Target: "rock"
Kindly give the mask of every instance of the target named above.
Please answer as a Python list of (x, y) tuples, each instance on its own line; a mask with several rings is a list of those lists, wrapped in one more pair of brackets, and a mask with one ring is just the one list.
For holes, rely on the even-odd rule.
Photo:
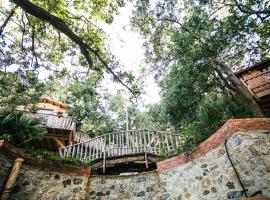
[(202, 188), (206, 189), (208, 186), (209, 188), (210, 182), (209, 178), (207, 178), (203, 180), (202, 183)]
[(59, 180), (60, 178), (61, 177), (57, 174), (54, 176), (54, 180)]
[(246, 187), (254, 186), (255, 184), (255, 183), (254, 179), (251, 179), (247, 180), (242, 180), (243, 185)]
[(115, 189), (115, 185), (113, 185), (109, 187), (111, 188), (109, 189), (114, 190)]
[(203, 178), (202, 176), (196, 176), (195, 179), (200, 180), (204, 179)]
[(234, 139), (234, 142), (236, 146), (238, 146), (242, 143), (242, 139), (238, 136), (237, 135)]
[(227, 198), (230, 199), (241, 198), (243, 195), (243, 191), (231, 191), (227, 193)]
[(138, 195), (135, 196), (140, 197), (145, 196), (145, 192), (143, 191), (142, 191), (136, 194)]
[(191, 195), (191, 194), (187, 192), (188, 193), (184, 193), (185, 197), (185, 198), (189, 199)]
[(254, 160), (250, 160), (250, 165), (252, 170), (256, 169), (259, 165), (262, 165), (262, 161), (260, 160), (256, 160), (252, 159)]
[(217, 189), (214, 187), (212, 187), (211, 190), (212, 193), (217, 193)]
[(73, 181), (74, 184), (77, 185), (82, 183), (83, 181), (83, 179), (81, 178), (74, 178)]
[(163, 193), (163, 198), (166, 199), (170, 197), (170, 194), (169, 193), (165, 193), (164, 195)]
[(78, 193), (82, 191), (82, 187), (77, 187), (73, 189), (73, 193)]
[(207, 166), (207, 164), (203, 164), (202, 166), (201, 164), (201, 168), (206, 168)]
[(96, 193), (97, 196), (105, 196), (105, 194), (104, 193), (99, 191), (99, 192)]
[(203, 193), (203, 195), (207, 195), (211, 192), (208, 190), (204, 190)]
[(64, 189), (65, 187), (66, 189), (67, 185), (71, 185), (71, 179), (65, 179), (67, 180), (63, 180)]
[(148, 192), (150, 192), (154, 190), (152, 187), (147, 187), (146, 190)]
[(138, 177), (137, 181), (138, 183), (146, 181), (146, 177)]
[(226, 186), (230, 189), (235, 189), (234, 183), (229, 181), (230, 182), (227, 182)]

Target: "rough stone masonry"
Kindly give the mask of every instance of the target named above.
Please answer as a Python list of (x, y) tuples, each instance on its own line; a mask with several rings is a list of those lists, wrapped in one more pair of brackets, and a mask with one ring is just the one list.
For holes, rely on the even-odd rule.
[[(38, 199), (42, 200), (49, 199), (54, 200), (85, 199), (142, 199), (201, 200), (208, 200), (241, 199), (243, 197), (243, 192), (235, 173), (228, 159), (224, 146), (225, 137), (220, 137), (225, 135), (228, 140), (227, 144), (229, 153), (249, 196), (257, 191), (261, 191), (265, 197), (270, 197), (270, 119), (266, 120), (253, 120), (252, 125), (242, 120), (240, 129), (235, 129), (235, 122), (221, 128), (223, 133), (215, 133), (215, 140), (211, 139), (201, 145), (201, 150), (185, 161), (179, 156), (158, 163), (159, 170), (135, 175), (123, 176), (89, 176), (90, 174), (79, 173), (84, 170), (79, 168), (67, 171), (64, 165), (61, 170), (48, 169), (37, 164), (25, 162), (21, 169), (14, 189), (11, 195), (11, 199)], [(7, 154), (3, 152), (0, 145), (0, 189), (2, 189), (13, 163), (13, 159), (8, 158)], [(211, 140), (214, 145), (209, 145)], [(243, 127), (251, 127), (246, 129)]]
[[(236, 199), (244, 197), (239, 183), (226, 155), (223, 143), (217, 148), (212, 150), (206, 154), (195, 159), (187, 163), (165, 170), (137, 175), (129, 176), (91, 176), (90, 181), (87, 199), (173, 199), (178, 200), (182, 199), (193, 200), (213, 200)], [(239, 132), (228, 139), (228, 148), (234, 164), (240, 175), (242, 182), (247, 190), (248, 196), (257, 191), (261, 190), (266, 197), (270, 197), (270, 136), (269, 132), (263, 132), (258, 131), (254, 132)]]

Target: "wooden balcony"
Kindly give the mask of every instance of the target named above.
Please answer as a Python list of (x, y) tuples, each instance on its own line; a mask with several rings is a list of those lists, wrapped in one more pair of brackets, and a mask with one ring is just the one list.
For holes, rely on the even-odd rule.
[(253, 95), (256, 100), (261, 106), (264, 112), (266, 113), (270, 113), (270, 59), (267, 60), (262, 62), (261, 62), (250, 67), (235, 74), (237, 75), (237, 76)]

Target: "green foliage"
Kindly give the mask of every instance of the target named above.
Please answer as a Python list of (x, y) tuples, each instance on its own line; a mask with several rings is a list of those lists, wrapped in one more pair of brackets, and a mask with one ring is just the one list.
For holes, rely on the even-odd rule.
[(28, 147), (24, 149), (32, 155), (32, 156), (42, 158), (47, 160), (53, 164), (66, 164), (71, 165), (84, 166), (88, 165), (75, 158), (70, 157), (66, 157), (62, 158), (61, 157), (58, 153), (46, 151), (33, 150), (32, 148)]
[(270, 11), (270, 5), (268, 1), (251, 0), (238, 4), (236, 0), (216, 1), (178, 1), (170, 0), (166, 1), (160, 0), (154, 2), (141, 0), (136, 0), (132, 20), (133, 28), (138, 29), (145, 39), (145, 55), (153, 71), (159, 79), (161, 90), (161, 103), (157, 106), (158, 110), (151, 113), (156, 113), (156, 122), (175, 127), (175, 131), (187, 135), (181, 151), (190, 151), (198, 144), (219, 128), (226, 120), (232, 117), (255, 117), (251, 103), (239, 95), (239, 91), (231, 91), (235, 86), (225, 71), (218, 73), (212, 61), (220, 60), (230, 66), (232, 71), (240, 68), (244, 64), (248, 65), (269, 57), (269, 46), (265, 45), (269, 42)]
[(181, 148), (182, 151), (188, 153), (192, 151), (195, 147), (198, 144), (205, 140), (221, 127), (229, 118), (239, 118), (254, 117), (252, 110), (249, 109), (247, 100), (243, 97), (239, 96), (237, 97), (233, 97), (229, 95), (213, 94), (205, 99), (198, 109), (195, 114), (195, 120), (189, 121), (187, 120), (181, 123), (181, 132), (184, 136), (184, 142)]
[(46, 129), (42, 124), (42, 120), (34, 117), (29, 114), (23, 112), (11, 110), (0, 110), (0, 134), (1, 138), (6, 139), (20, 146), (22, 146), (34, 139), (42, 139), (45, 133), (46, 133)]
[(96, 73), (92, 73), (86, 80), (75, 80), (70, 82), (67, 89), (68, 93), (67, 93), (65, 102), (72, 106), (68, 113), (72, 116), (77, 119), (77, 128), (83, 131), (92, 135), (97, 135), (106, 133), (114, 131), (114, 125), (111, 119), (108, 115), (104, 110), (104, 106), (102, 104), (102, 99), (104, 99), (102, 95), (99, 91), (100, 77)]
[(15, 73), (7, 72), (2, 72), (0, 69), (0, 107), (5, 108), (11, 109), (15, 109), (18, 105), (22, 106), (30, 103), (35, 102), (38, 100), (44, 91), (44, 84), (39, 82), (37, 78), (38, 77), (32, 78), (30, 81), (28, 76), (23, 79)]
[(4, 133), (5, 134), (0, 134), (0, 139), (3, 140), (10, 142), (12, 141), (12, 135)]

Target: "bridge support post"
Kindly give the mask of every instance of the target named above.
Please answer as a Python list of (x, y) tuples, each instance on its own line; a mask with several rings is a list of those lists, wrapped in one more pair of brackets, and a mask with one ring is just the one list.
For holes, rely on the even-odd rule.
[(145, 153), (145, 160), (146, 168), (148, 169), (149, 168), (148, 163), (148, 157), (146, 151)]
[(106, 170), (106, 137), (105, 135), (103, 150), (103, 174), (105, 174)]

